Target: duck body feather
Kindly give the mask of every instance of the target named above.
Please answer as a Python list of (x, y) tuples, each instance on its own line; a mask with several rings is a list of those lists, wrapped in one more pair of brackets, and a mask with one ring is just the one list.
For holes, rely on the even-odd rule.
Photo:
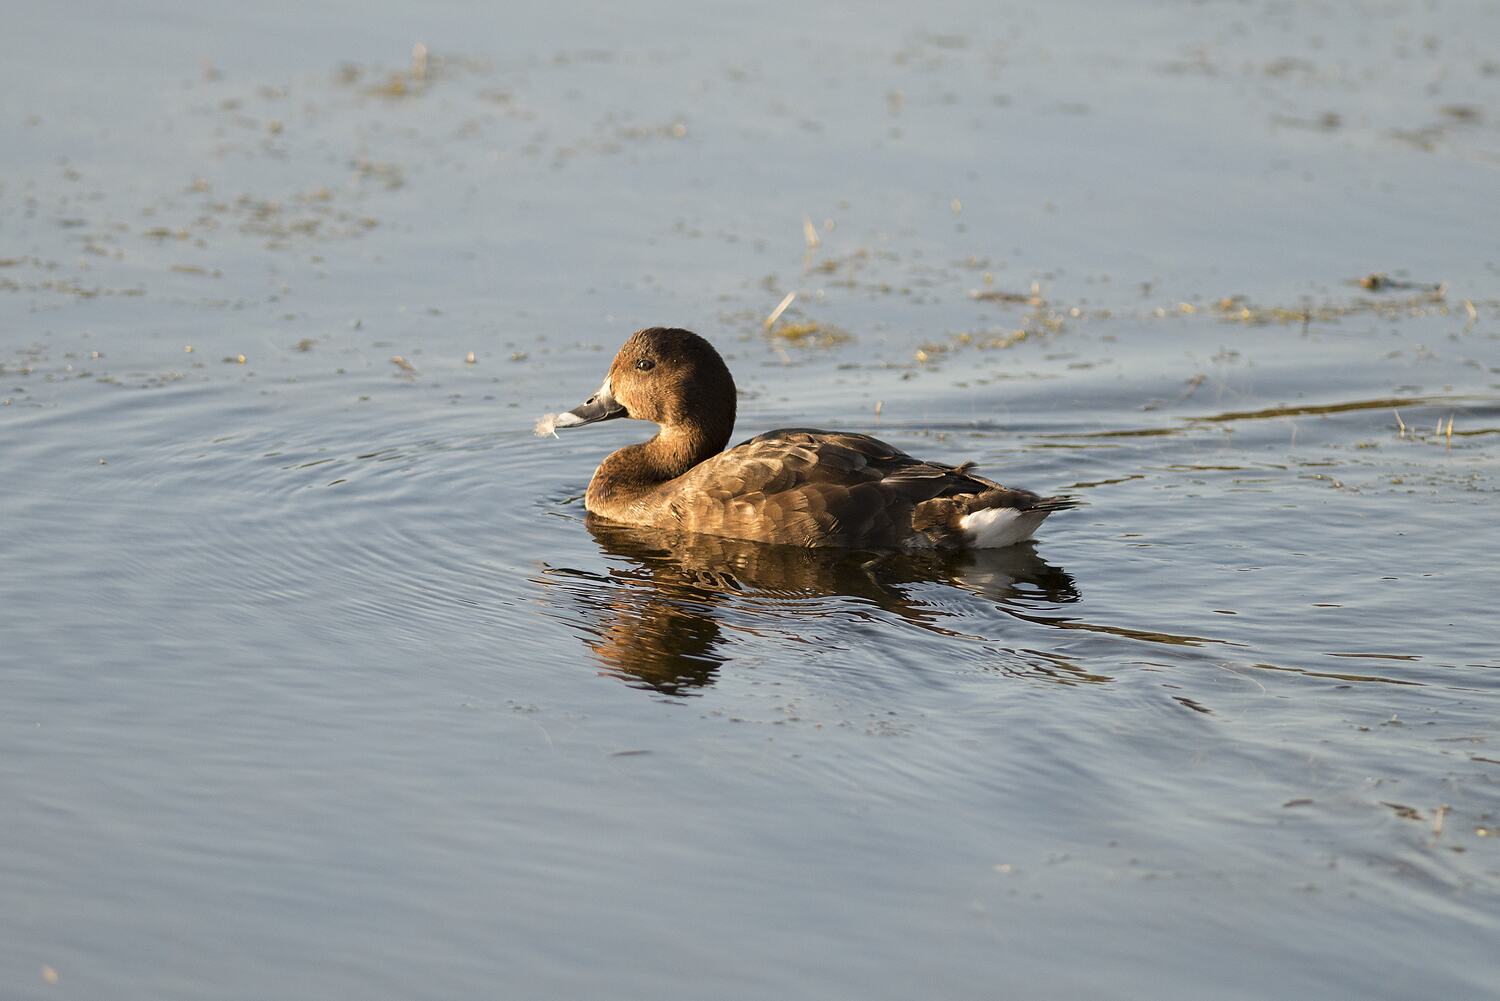
[(998, 520), (1009, 528), (987, 546), (1010, 544), (1028, 539), (1049, 512), (1074, 506), (1067, 498), (1045, 498), (1029, 491), (1009, 488), (968, 471), (969, 465), (952, 466), (917, 459), (867, 434), (796, 428), (770, 431), (708, 458), (681, 475), (635, 497), (619, 497), (615, 491), (590, 488), (587, 506), (592, 513), (624, 523), (794, 546), (890, 550), (935, 548), (948, 549), (987, 547), (984, 529), (992, 519), (970, 517), (983, 510), (1013, 515)]

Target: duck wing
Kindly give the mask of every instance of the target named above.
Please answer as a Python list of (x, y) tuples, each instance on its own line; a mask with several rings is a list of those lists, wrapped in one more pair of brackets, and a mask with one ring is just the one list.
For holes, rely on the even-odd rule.
[(968, 472), (970, 464), (951, 466), (919, 460), (870, 435), (799, 428), (767, 432), (705, 461), (670, 483), (671, 497), (662, 512), (660, 524), (696, 532), (798, 546), (891, 549), (915, 545), (957, 548), (963, 545), (962, 517), (986, 507), (1011, 507), (1023, 511), (1048, 511), (1072, 504), (1064, 498), (1044, 498), (1028, 491), (1011, 489)]

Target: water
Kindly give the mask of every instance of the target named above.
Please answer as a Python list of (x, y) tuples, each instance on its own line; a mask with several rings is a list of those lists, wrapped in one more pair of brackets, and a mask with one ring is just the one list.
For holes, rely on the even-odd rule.
[[(1500, 642), (1493, 624), (1500, 399), (1496, 10), (1486, 4), (1398, 3), (1357, 7), (1146, 5), (698, 10), (500, 12), (208, 5), (13, 11), (0, 90), (0, 804), (0, 970), (6, 998), (679, 997), (1391, 997), (1493, 992), (1500, 897)], [(908, 450), (1089, 504), (1049, 520), (1037, 544), (1000, 553), (882, 561), (627, 532), (587, 523), (579, 498), (599, 457), (645, 432), (626, 421), (538, 441), (531, 421), (586, 397), (631, 329), (660, 322), (694, 327), (720, 345), (743, 389), (738, 438), (787, 424), (867, 429)], [(772, 335), (761, 322), (789, 291), (798, 295)]]

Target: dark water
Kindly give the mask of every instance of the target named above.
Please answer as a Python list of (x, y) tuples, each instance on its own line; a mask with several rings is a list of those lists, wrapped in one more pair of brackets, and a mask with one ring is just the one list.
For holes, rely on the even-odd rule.
[[(1500, 980), (1500, 640), (1493, 611), (1500, 584), (1499, 16), (1492, 4), (1397, 3), (1316, 9), (1280, 4), (869, 7), (503, 11), (207, 6), (14, 11), (0, 57), (0, 988), (4, 998), (913, 997), (1485, 997)], [(739, 437), (790, 424), (867, 429), (918, 455), (979, 462), (989, 476), (1089, 502), (1048, 522), (1037, 544), (994, 553), (875, 561), (590, 526), (578, 498), (601, 455), (646, 433), (628, 421), (538, 441), (531, 421), (588, 395), (623, 336), (656, 322), (694, 327), (721, 346), (743, 389)], [(798, 296), (769, 333), (761, 321), (790, 292)]]

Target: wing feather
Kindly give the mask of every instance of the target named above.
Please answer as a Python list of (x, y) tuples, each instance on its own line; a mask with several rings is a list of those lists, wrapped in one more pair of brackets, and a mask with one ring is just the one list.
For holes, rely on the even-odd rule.
[(663, 526), (730, 537), (807, 546), (836, 546), (856, 548), (897, 548), (914, 543), (949, 547), (961, 544), (957, 520), (973, 510), (994, 506), (1055, 510), (1072, 502), (1007, 488), (968, 471), (971, 464), (951, 466), (917, 460), (883, 441), (861, 434), (798, 428), (769, 432), (702, 462), (672, 483), (673, 499), (663, 512)]

